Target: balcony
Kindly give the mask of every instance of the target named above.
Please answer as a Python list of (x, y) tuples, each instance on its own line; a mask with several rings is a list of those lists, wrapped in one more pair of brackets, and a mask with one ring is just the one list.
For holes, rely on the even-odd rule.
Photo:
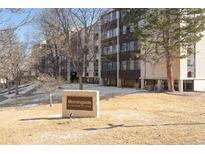
[(104, 23), (101, 25), (101, 30), (104, 31), (114, 28), (118, 27), (117, 26), (117, 19), (114, 19), (114, 20)]
[[(134, 79), (139, 79), (141, 71), (139, 70), (120, 70), (119, 75), (120, 78), (127, 79), (131, 79), (136, 80)], [(117, 78), (117, 70), (102, 70), (101, 72), (101, 76), (104, 78)]]
[(102, 70), (101, 72), (101, 76), (104, 78), (117, 78), (117, 70)]
[(120, 78), (127, 79), (139, 79), (141, 71), (139, 69), (137, 70), (120, 70), (119, 74)]

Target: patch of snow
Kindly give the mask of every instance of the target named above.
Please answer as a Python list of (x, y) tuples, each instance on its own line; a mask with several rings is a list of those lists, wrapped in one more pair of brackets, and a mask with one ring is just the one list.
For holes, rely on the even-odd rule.
[[(32, 85), (21, 87), (24, 88), (20, 91), (20, 95), (17, 97), (10, 95), (10, 96), (8, 99), (1, 102), (0, 103), (1, 104), (11, 103), (11, 105), (18, 103), (23, 104), (22, 106), (31, 107), (33, 106), (31, 104), (35, 104), (34, 106), (36, 106), (36, 104), (42, 104), (44, 102), (49, 100), (48, 93), (47, 95), (46, 91), (41, 88), (36, 89), (36, 91), (34, 91), (29, 95), (23, 95), (30, 91), (32, 91), (35, 87), (35, 85), (34, 84), (30, 84)], [(134, 88), (122, 88), (106, 86), (100, 86), (97, 84), (83, 84), (84, 90), (98, 90), (101, 99), (105, 97), (110, 97), (118, 95), (124, 95), (134, 93), (144, 92), (144, 90), (142, 90)], [(69, 84), (65, 83), (67, 84), (62, 85), (61, 88), (55, 90), (52, 95), (54, 101), (57, 100), (61, 100), (63, 92), (63, 90), (78, 90), (79, 88), (79, 84), (75, 83)], [(29, 104), (27, 105), (24, 104)]]
[(62, 115), (52, 115), (49, 117), (54, 118), (62, 118)]
[(20, 95), (16, 96), (15, 92), (15, 88), (12, 88), (11, 90), (11, 94), (8, 94), (8, 89), (5, 89), (5, 90), (1, 92), (1, 96), (2, 95), (8, 98), (16, 97), (21, 97), (19, 96), (24, 95), (28, 93), (34, 89), (35, 87), (35, 85), (33, 84), (29, 85), (27, 84), (23, 84), (25, 85), (20, 85), (18, 91), (19, 89), (19, 94)]
[(26, 104), (28, 105), (24, 105), (23, 108), (29, 108), (41, 105), (39, 104)]

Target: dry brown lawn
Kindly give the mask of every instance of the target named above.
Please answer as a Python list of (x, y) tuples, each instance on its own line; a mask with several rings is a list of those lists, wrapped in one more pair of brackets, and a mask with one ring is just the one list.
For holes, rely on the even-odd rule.
[(24, 109), (26, 108), (1, 108), (0, 113), (0, 144), (205, 144), (205, 95), (189, 96), (182, 96), (170, 95), (162, 93), (140, 93), (136, 94), (131, 94), (123, 96), (118, 96), (100, 101), (100, 118), (77, 118), (72, 120), (60, 118), (61, 112), (61, 104), (56, 104), (50, 108), (49, 105), (45, 105)]

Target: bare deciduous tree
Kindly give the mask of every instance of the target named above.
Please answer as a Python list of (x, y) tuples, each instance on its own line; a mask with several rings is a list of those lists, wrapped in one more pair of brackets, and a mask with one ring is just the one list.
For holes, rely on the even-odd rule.
[(18, 39), (15, 33), (16, 30), (27, 24), (32, 20), (31, 14), (30, 10), (29, 13), (28, 11), (26, 17), (22, 18), (18, 22), (14, 23), (11, 21), (12, 17), (10, 17), (6, 15), (8, 12), (14, 15), (22, 14), (24, 11), (24, 9), (0, 9), (0, 60), (0, 78), (7, 81), (8, 92), (10, 93), (10, 90), (11, 82), (14, 82), (16, 86), (16, 94), (18, 94), (18, 85), (21, 79), (22, 75), (23, 68), (26, 66), (24, 62), (25, 62), (25, 49), (22, 44)]
[[(41, 27), (44, 32), (46, 37), (44, 38), (48, 38), (48, 34), (53, 41), (55, 38), (62, 38), (63, 43), (60, 45), (64, 52), (68, 60), (68, 77), (70, 73), (70, 64), (71, 62), (77, 72), (79, 77), (79, 89), (83, 89), (82, 77), (86, 70), (86, 64), (90, 62), (90, 61), (94, 61), (95, 53), (96, 55), (95, 50), (91, 50), (90, 42), (93, 42), (92, 37), (93, 33), (94, 25), (99, 18), (102, 11), (102, 9), (95, 9), (97, 8), (87, 9), (78, 8), (74, 9), (47, 9), (43, 11), (39, 18), (40, 23)], [(53, 36), (48, 33), (51, 32), (51, 31), (55, 31), (57, 35)], [(73, 38), (77, 40), (77, 42), (72, 42)]]
[(72, 51), (74, 56), (72, 59), (72, 62), (78, 73), (79, 77), (79, 89), (83, 90), (83, 83), (82, 78), (84, 73), (85, 76), (86, 72), (86, 69), (89, 62), (93, 62), (95, 59), (96, 53), (97, 51), (96, 50), (92, 50), (92, 43), (94, 40), (93, 41), (94, 29), (95, 23), (99, 20), (102, 10), (103, 9), (94, 9), (96, 8), (88, 9), (84, 9), (78, 8), (80, 9), (73, 9), (71, 10), (72, 14), (71, 18), (72, 20), (74, 32), (75, 33), (77, 34), (77, 40), (79, 40), (77, 44), (76, 42), (77, 48), (76, 46), (77, 51)]
[(27, 58), (25, 52), (25, 48), (21, 42), (19, 42), (13, 30), (8, 28), (6, 31), (3, 31), (1, 36), (2, 36), (4, 40), (3, 43), (0, 43), (2, 50), (1, 48), (0, 57), (0, 66), (1, 78), (6, 79), (7, 83), (8, 91), (10, 93), (11, 82), (14, 82), (15, 86), (15, 92), (17, 96), (18, 94), (18, 86), (20, 82), (24, 72), (27, 68)]
[[(49, 45), (50, 46), (49, 50), (47, 50), (47, 53), (43, 52), (46, 54), (50, 54), (48, 52), (52, 52), (55, 53), (55, 62), (57, 65), (60, 60), (58, 58), (60, 55), (66, 57), (67, 57), (67, 63), (68, 61), (67, 70), (67, 81), (70, 82), (70, 64), (69, 66), (70, 61), (70, 57), (72, 57), (70, 50), (70, 33), (71, 29), (70, 14), (70, 9), (59, 9), (55, 8), (57, 9), (43, 9), (39, 17), (37, 17), (36, 21), (38, 28), (39, 26), (40, 31), (43, 35), (43, 36), (42, 40), (46, 40), (48, 46)], [(61, 73), (59, 68), (59, 74)]]
[(52, 94), (54, 90), (55, 90), (63, 84), (63, 82), (62, 78), (58, 77), (55, 77), (51, 75), (47, 74), (39, 74), (36, 80), (37, 81), (37, 85), (41, 87), (45, 90), (46, 90), (49, 95), (50, 105), (51, 108), (53, 103)]

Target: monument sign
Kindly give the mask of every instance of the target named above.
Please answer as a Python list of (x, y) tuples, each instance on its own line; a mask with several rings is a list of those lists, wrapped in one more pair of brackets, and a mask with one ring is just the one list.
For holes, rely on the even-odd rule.
[(63, 91), (62, 106), (62, 116), (65, 117), (69, 117), (72, 113), (73, 117), (98, 117), (99, 115), (99, 91), (91, 90), (65, 90)]

